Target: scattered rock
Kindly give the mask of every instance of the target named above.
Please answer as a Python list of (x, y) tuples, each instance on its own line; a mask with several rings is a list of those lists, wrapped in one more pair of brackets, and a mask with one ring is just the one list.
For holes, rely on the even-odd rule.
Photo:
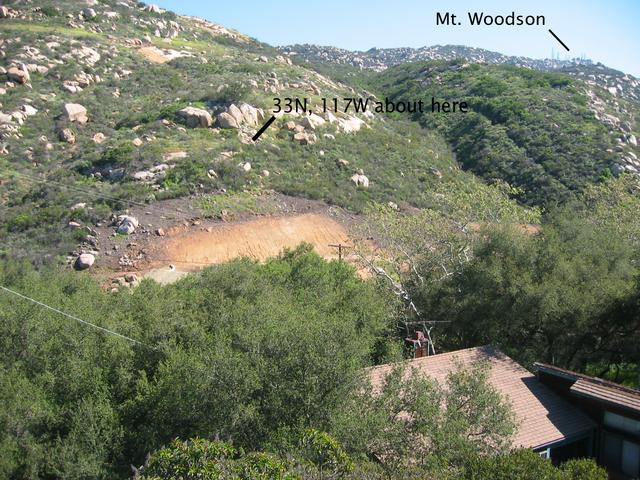
[(168, 152), (163, 155), (163, 160), (168, 161), (185, 158), (188, 156), (186, 151), (177, 151), (175, 152)]
[(70, 207), (70, 210), (74, 211), (79, 210), (85, 209), (87, 205), (87, 204), (83, 202), (84, 203), (77, 203)]
[(144, 7), (144, 11), (152, 13), (162, 13), (165, 11), (158, 6), (154, 4), (149, 4), (151, 5), (147, 5)]
[(82, 16), (86, 19), (94, 19), (97, 15), (96, 11), (94, 9), (90, 8), (86, 8), (82, 10)]
[(364, 123), (364, 121), (356, 117), (350, 117), (347, 119), (340, 119), (337, 123), (344, 133), (350, 133), (359, 131)]
[(64, 105), (64, 113), (67, 119), (71, 122), (75, 122), (80, 124), (84, 124), (88, 121), (87, 112), (86, 108), (80, 104), (68, 103)]
[(68, 128), (65, 128), (60, 131), (58, 135), (60, 140), (70, 144), (75, 144), (76, 140), (76, 136), (72, 130)]
[(93, 142), (97, 144), (101, 144), (106, 138), (104, 134), (100, 132), (97, 132), (92, 138)]
[(10, 67), (7, 71), (7, 76), (9, 80), (15, 82), (19, 84), (26, 84), (30, 82), (30, 75), (28, 70), (24, 64), (20, 68), (16, 67)]
[(220, 127), (228, 129), (233, 128), (238, 129), (239, 125), (235, 118), (227, 112), (223, 112), (217, 116), (217, 120)]
[(165, 231), (161, 228), (158, 228), (155, 233), (157, 235), (162, 237), (166, 235)]
[(333, 112), (327, 111), (324, 116), (324, 119), (328, 122), (332, 124), (338, 122), (338, 118), (332, 113)]
[(142, 146), (143, 142), (140, 138), (135, 138), (132, 142), (134, 146), (138, 147)]
[(135, 232), (135, 230), (139, 225), (138, 221), (135, 217), (126, 215), (122, 215), (118, 217), (119, 222), (117, 230), (117, 233), (129, 235)]
[(345, 167), (349, 165), (349, 161), (344, 159), (339, 159), (335, 162), (341, 167)]
[(364, 174), (360, 173), (356, 173), (351, 177), (351, 181), (355, 183), (357, 186), (361, 186), (364, 188), (368, 188), (369, 186), (369, 179)]
[(94, 264), (95, 260), (95, 255), (88, 253), (83, 253), (77, 257), (74, 266), (77, 270), (84, 270), (90, 268)]
[(181, 117), (185, 120), (186, 125), (191, 128), (206, 128), (212, 125), (213, 121), (211, 116), (209, 112), (203, 109), (192, 107), (186, 107), (178, 111), (177, 115)]
[(305, 116), (301, 122), (302, 126), (311, 130), (314, 130), (325, 123), (324, 119), (318, 115), (312, 113), (311, 115)]
[(309, 140), (307, 136), (308, 135), (303, 132), (298, 132), (294, 134), (293, 139), (295, 141), (301, 144), (305, 145), (309, 143)]
[(145, 170), (141, 171), (139, 171), (134, 173), (132, 176), (135, 180), (140, 181), (146, 181), (153, 180), (155, 176), (152, 172)]
[(442, 173), (438, 169), (434, 167), (430, 167), (429, 170), (429, 171), (439, 179), (440, 179), (443, 177)]
[(25, 104), (20, 107), (20, 110), (27, 116), (32, 116), (37, 114), (38, 110), (33, 107), (33, 106)]
[(250, 171), (252, 167), (250, 162), (245, 162), (241, 164), (240, 163), (241, 168), (246, 172), (248, 172)]

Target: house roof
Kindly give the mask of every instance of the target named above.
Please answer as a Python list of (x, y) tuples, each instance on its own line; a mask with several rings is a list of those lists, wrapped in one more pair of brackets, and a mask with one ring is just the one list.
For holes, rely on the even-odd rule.
[(635, 412), (640, 414), (640, 391), (635, 389), (623, 386), (613, 382), (567, 370), (550, 365), (540, 363), (536, 363), (535, 366), (539, 371), (566, 379), (575, 382), (570, 386), (570, 391), (573, 395), (584, 397), (610, 405)]
[[(542, 383), (532, 374), (503, 353), (490, 346), (484, 346), (419, 358), (404, 362), (407, 367), (412, 368), (440, 383), (445, 382), (448, 374), (455, 371), (457, 362), (466, 368), (484, 360), (490, 364), (489, 383), (510, 402), (516, 418), (517, 430), (513, 440), (514, 445), (529, 448), (538, 448), (582, 434), (586, 433), (595, 427), (594, 422)], [(387, 364), (369, 368), (371, 381), (374, 388), (381, 386), (385, 377), (399, 364)]]

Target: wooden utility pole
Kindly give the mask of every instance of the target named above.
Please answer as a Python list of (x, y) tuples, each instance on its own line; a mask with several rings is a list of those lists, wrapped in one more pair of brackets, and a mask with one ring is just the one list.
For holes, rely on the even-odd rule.
[(340, 244), (329, 244), (328, 246), (335, 248), (339, 249), (338, 250), (339, 261), (342, 261), (342, 253), (343, 249), (349, 248), (353, 248), (351, 246), (338, 243)]

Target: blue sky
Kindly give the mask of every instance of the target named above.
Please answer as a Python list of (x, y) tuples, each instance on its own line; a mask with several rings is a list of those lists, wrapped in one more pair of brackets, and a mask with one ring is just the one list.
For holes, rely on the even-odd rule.
[[(564, 58), (567, 53), (546, 31), (550, 27), (570, 48), (569, 56), (584, 56), (640, 77), (640, 45), (637, 22), (640, 18), (640, 0), (540, 0), (535, 2), (487, 0), (395, 0), (391, 1), (373, 0), (363, 1), (334, 0), (312, 1), (297, 0), (259, 1), (228, 0), (219, 2), (184, 0), (147, 0), (181, 14), (196, 15), (237, 30), (272, 45), (283, 45), (297, 43), (310, 43), (335, 46), (355, 50), (367, 50), (372, 47), (418, 47), (428, 45), (460, 44), (488, 49), (511, 55), (521, 55), (536, 58), (551, 57), (552, 48)], [(526, 14), (545, 15), (546, 27), (505, 27), (467, 26), (466, 11), (480, 11), (486, 14)], [(462, 27), (435, 26), (435, 15), (437, 11), (454, 13), (466, 20)]]

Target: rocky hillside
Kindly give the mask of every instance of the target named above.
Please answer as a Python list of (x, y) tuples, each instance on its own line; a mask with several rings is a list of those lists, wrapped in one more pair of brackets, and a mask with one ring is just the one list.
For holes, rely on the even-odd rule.
[[(549, 84), (542, 73), (527, 77), (526, 70), (486, 64), (481, 71), (451, 63), (440, 72), (442, 60), (435, 61), (423, 85), (440, 98), (466, 97), (482, 101), (471, 109), (487, 108), (506, 78), (520, 77), (524, 97), (553, 99), (553, 109), (542, 110), (552, 116), (537, 124), (517, 121), (524, 104), (514, 104), (514, 117), (502, 119), (499, 134), (485, 138), (483, 150), (462, 150), (451, 126), (459, 120), (480, 115), (493, 122), (484, 110), (432, 123), (419, 118), (368, 111), (323, 111), (321, 99), (344, 98), (374, 99), (402, 98), (388, 79), (411, 83), (415, 72), (374, 72), (363, 82), (319, 70), (312, 65), (237, 32), (199, 18), (181, 16), (154, 6), (127, 0), (23, 1), (9, 2), (0, 9), (0, 232), (3, 254), (25, 255), (38, 263), (55, 257), (73, 263), (85, 252), (97, 258), (102, 248), (94, 233), (107, 225), (115, 236), (153, 235), (153, 228), (140, 219), (129, 219), (131, 207), (185, 221), (208, 214), (226, 221), (234, 209), (246, 208), (245, 197), (272, 192), (318, 200), (356, 212), (365, 212), (373, 203), (404, 211), (423, 208), (451, 209), (450, 205), (465, 201), (473, 212), (479, 201), (521, 212), (523, 221), (531, 212), (515, 204), (513, 198), (537, 205), (570, 198), (574, 191), (606, 174), (637, 170), (635, 102), (626, 98), (626, 88), (605, 89), (588, 76), (580, 80), (561, 74)], [(251, 138), (274, 110), (275, 98), (309, 99), (306, 112), (276, 113), (277, 119), (256, 143)], [(543, 183), (522, 181), (517, 165), (543, 164)], [(168, 199), (185, 199), (186, 211), (176, 215), (163, 206)], [(543, 150), (550, 141), (554, 148), (568, 147), (556, 162), (543, 160), (555, 152)], [(577, 138), (585, 132), (592, 134), (581, 150)], [(476, 169), (479, 154), (488, 165), (487, 169)], [(503, 189), (502, 179), (524, 190)], [(518, 153), (510, 160), (502, 154), (513, 147)], [(514, 135), (532, 139), (521, 145)], [(555, 188), (541, 187), (548, 180)], [(509, 146), (505, 151), (495, 139)]]
[(456, 45), (434, 46), (415, 48), (373, 48), (364, 52), (347, 50), (334, 47), (304, 44), (280, 47), (280, 51), (300, 63), (346, 65), (358, 68), (380, 72), (390, 67), (411, 62), (438, 60), (450, 60), (462, 59), (467, 62), (494, 65), (508, 65), (548, 72), (562, 72), (582, 79), (606, 89), (614, 95), (640, 102), (640, 81), (631, 75), (607, 67), (599, 63), (594, 63), (589, 60), (576, 58), (570, 60), (536, 59), (520, 56), (510, 56), (479, 48)]
[[(29, 255), (38, 263), (51, 254), (64, 254), (71, 263), (83, 252), (96, 256), (101, 252), (94, 230), (110, 224), (114, 235), (150, 235), (153, 229), (135, 219), (128, 219), (127, 209), (134, 206), (167, 214), (162, 204), (165, 199), (185, 197), (191, 212), (177, 215), (188, 219), (206, 214), (200, 205), (216, 203), (217, 199), (273, 191), (326, 201), (359, 212), (372, 201), (419, 208), (441, 202), (442, 192), (477, 192), (500, 201), (505, 195), (458, 168), (445, 139), (406, 120), (389, 118), (370, 112), (361, 113), (321, 112), (319, 98), (364, 97), (370, 94), (293, 63), (278, 51), (222, 26), (130, 1), (20, 2), (11, 3), (0, 10), (2, 83), (0, 99), (0, 219), (3, 253)], [(309, 111), (281, 115), (256, 143), (250, 140), (274, 108), (274, 97), (309, 98)], [(216, 215), (230, 215), (229, 208), (216, 208)]]

